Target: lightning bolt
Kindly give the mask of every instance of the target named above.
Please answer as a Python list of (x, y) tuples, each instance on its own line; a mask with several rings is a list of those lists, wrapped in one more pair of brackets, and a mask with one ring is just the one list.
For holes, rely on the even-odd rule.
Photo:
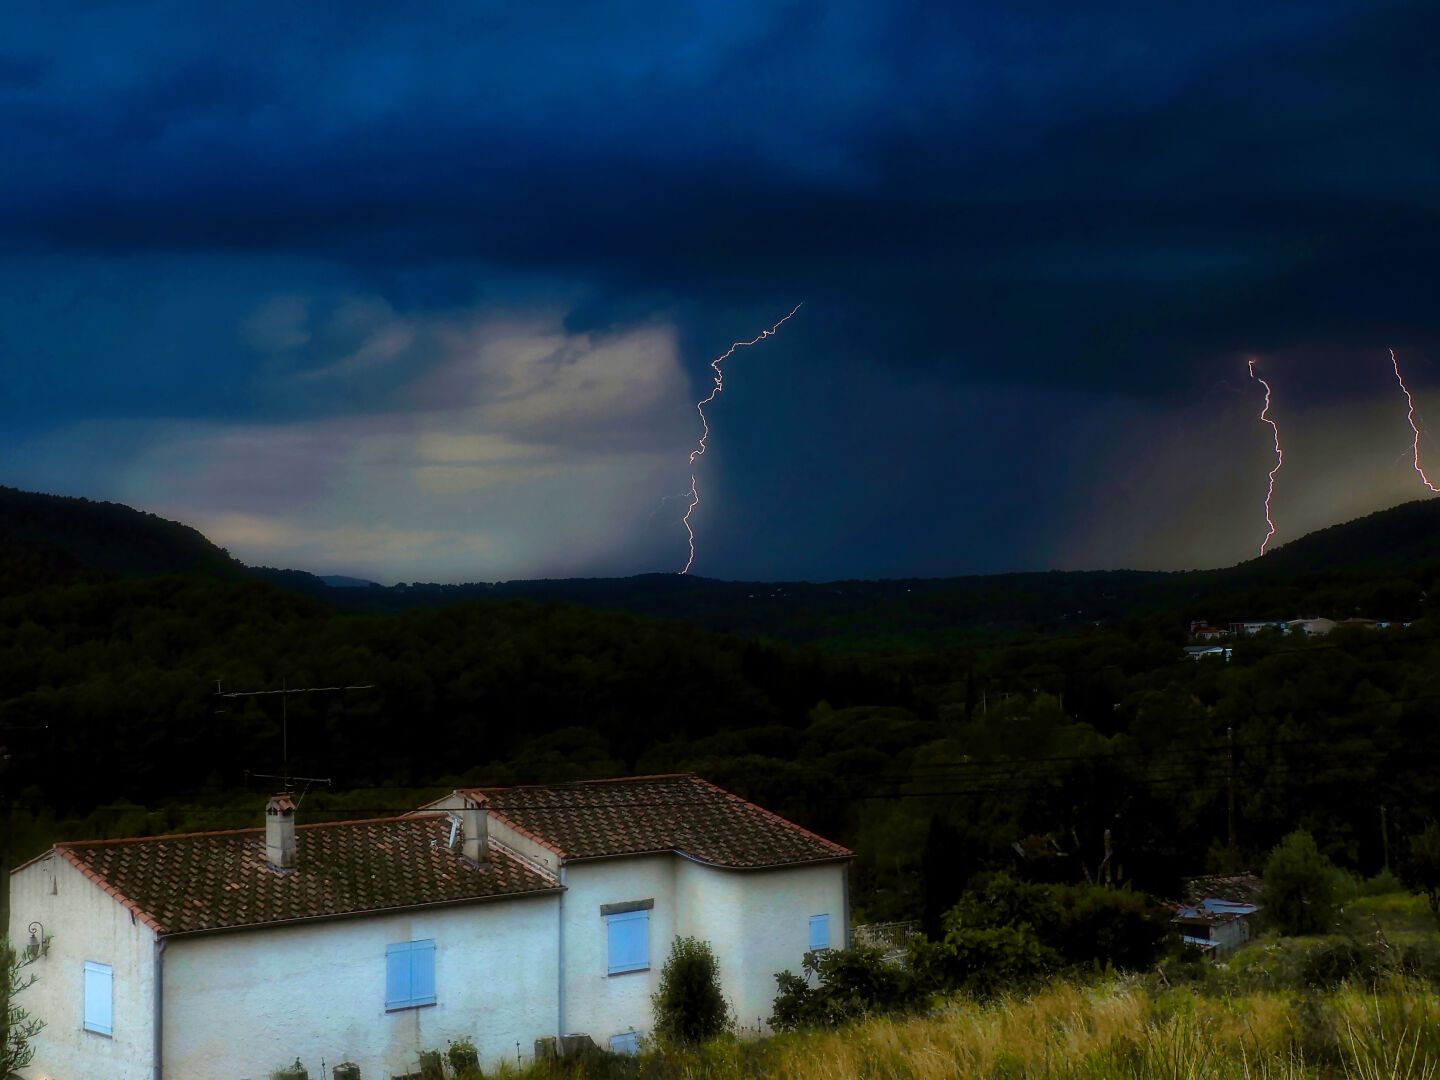
[(1268, 546), (1276, 531), (1271, 512), (1271, 507), (1275, 486), (1275, 478), (1283, 463), (1283, 455), (1278, 428), (1275, 422), (1269, 415), (1271, 403), (1271, 388), (1267, 381), (1256, 374), (1256, 360), (1250, 359), (1248, 363), (1250, 377), (1260, 383), (1265, 392), (1264, 406), (1258, 417), (1272, 428), (1276, 458), (1276, 465), (1268, 472), (1268, 486), (1265, 502), (1265, 515), (1269, 531), (1261, 545), (1260, 552), (1262, 556), (1266, 553)]
[[(803, 300), (771, 327), (750, 340), (734, 342), (726, 352), (711, 361), (714, 385), (707, 397), (697, 402), (696, 407), (702, 422), (702, 432), (695, 449), (689, 454), (689, 464), (693, 467), (695, 460), (706, 452), (710, 430), (704, 408), (713, 402), (724, 389), (723, 363), (739, 349), (752, 346), (777, 333), (780, 327), (794, 316), (803, 304)], [(688, 574), (695, 559), (695, 536), (690, 517), (700, 501), (696, 476), (691, 474), (690, 500), (683, 518), (689, 545), (689, 554), (686, 564), (678, 573), (682, 575)]]
[(1402, 377), (1394, 349), (1389, 350), (1396, 379), (1405, 395), (1408, 406), (1408, 421), (1413, 433), (1413, 467), (1427, 488), (1433, 492), (1440, 492), (1440, 488), (1429, 480), (1420, 463), (1420, 441), (1421, 433), (1416, 421), (1416, 410), (1412, 395)]

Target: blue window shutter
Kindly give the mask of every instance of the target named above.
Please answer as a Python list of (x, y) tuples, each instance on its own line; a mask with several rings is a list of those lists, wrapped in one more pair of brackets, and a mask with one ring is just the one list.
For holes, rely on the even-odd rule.
[(435, 966), (435, 941), (431, 939), (412, 943), (411, 960), (411, 994), (412, 1004), (419, 1005), (436, 1003)]
[(435, 939), (427, 939), (388, 945), (386, 951), (386, 1009), (398, 1009), (436, 1003), (435, 967)]
[(810, 950), (821, 950), (829, 948), (829, 914), (823, 914), (810, 916), (809, 925)]
[(108, 1035), (113, 1035), (113, 972), (109, 965), (86, 961), (84, 965), (84, 1013), (83, 1026), (86, 1030)]
[(410, 951), (407, 943), (387, 946), (386, 965), (386, 1008), (402, 1008), (410, 1004), (411, 991), (410, 970)]
[(649, 909), (629, 912), (607, 916), (608, 954), (608, 973), (613, 974), (646, 969), (650, 966), (649, 957)]

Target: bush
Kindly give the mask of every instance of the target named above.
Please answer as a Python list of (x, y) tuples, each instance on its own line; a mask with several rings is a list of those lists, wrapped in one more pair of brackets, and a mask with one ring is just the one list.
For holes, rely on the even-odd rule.
[(1041, 942), (1031, 926), (971, 927), (957, 924), (947, 916), (948, 925), (942, 941), (922, 944), (912, 949), (911, 962), (917, 981), (927, 989), (935, 991), (960, 991), (983, 998), (1025, 987), (1063, 966), (1059, 954)]
[(1411, 838), (1405, 858), (1401, 864), (1401, 874), (1407, 887), (1425, 896), (1433, 917), (1440, 923), (1440, 825), (1431, 820), (1422, 832)]
[(444, 1080), (443, 1059), (440, 1050), (433, 1050), (419, 1052), (419, 1075), (422, 1080)]
[(860, 946), (845, 950), (826, 950), (808, 953), (803, 960), (804, 977), (785, 970), (776, 976), (779, 989), (769, 1023), (781, 1031), (820, 1027), (837, 1027), (874, 1015), (902, 1012), (914, 1007), (921, 997), (912, 978), (905, 970), (884, 960), (882, 950)]
[(446, 1056), (454, 1073), (460, 1074), (467, 1070), (479, 1070), (479, 1053), (472, 1039), (466, 1038), (450, 1042), (447, 1047)]
[(1282, 934), (1293, 935), (1323, 933), (1334, 921), (1338, 870), (1331, 861), (1318, 851), (1313, 837), (1302, 829), (1286, 836), (1271, 853), (1264, 866), (1262, 903), (1267, 916)]
[(728, 1030), (731, 1023), (730, 1011), (721, 990), (717, 960), (709, 944), (691, 937), (678, 937), (673, 944), (670, 956), (662, 970), (659, 987), (652, 999), (656, 1018), (655, 1033), (662, 1041), (690, 1044), (702, 1042)]
[(1159, 956), (1170, 933), (1168, 922), (1148, 897), (1125, 888), (1119, 889), (1088, 885), (1067, 887), (1054, 887), (1062, 916), (1057, 938), (1046, 941), (1071, 965), (1110, 966), (1121, 969), (1139, 970), (1151, 967)]
[(979, 889), (968, 891), (944, 917), (941, 940), (917, 952), (916, 968), (932, 986), (943, 989), (958, 989), (984, 996), (1028, 983), (1045, 974), (1068, 967), (1146, 969), (1156, 961), (1168, 935), (1169, 925), (1145, 894), (1098, 886), (1040, 885), (1020, 882), (1004, 872), (991, 876)]

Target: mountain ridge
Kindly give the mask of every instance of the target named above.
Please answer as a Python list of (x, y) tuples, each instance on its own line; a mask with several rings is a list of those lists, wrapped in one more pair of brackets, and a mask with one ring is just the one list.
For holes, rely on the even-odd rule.
[[(260, 579), (286, 590), (319, 598), (340, 611), (393, 612), (482, 600), (528, 600), (682, 620), (717, 630), (803, 641), (850, 635), (944, 634), (977, 628), (1061, 629), (1162, 610), (1184, 610), (1205, 618), (1284, 617), (1328, 612), (1350, 614), (1367, 600), (1349, 595), (1354, 582), (1395, 577), (1440, 563), (1440, 500), (1418, 500), (1309, 533), (1265, 555), (1226, 568), (1182, 571), (1097, 570), (1020, 572), (935, 578), (848, 579), (833, 581), (729, 581), (663, 572), (624, 577), (531, 579), (453, 584), (414, 582), (388, 586), (332, 574), (333, 584), (309, 571), (247, 566), (189, 526), (120, 504), (0, 488), (0, 596), (48, 585), (96, 578), (196, 574), (228, 580)], [(1407, 610), (1366, 611), (1370, 615), (1404, 618), (1417, 599), (1398, 586), (1394, 598), (1370, 600)]]

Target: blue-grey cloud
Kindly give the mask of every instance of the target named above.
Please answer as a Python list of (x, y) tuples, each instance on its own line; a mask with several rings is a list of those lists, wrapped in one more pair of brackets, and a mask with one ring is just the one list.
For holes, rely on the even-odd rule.
[[(734, 497), (770, 523), (769, 568), (815, 566), (813, 574), (1064, 561), (1053, 536), (1071, 525), (1066, 494), (1106, 459), (1107, 430), (1192, 401), (1251, 351), (1300, 374), (1290, 389), (1313, 410), (1386, 390), (1369, 382), (1363, 357), (1391, 342), (1423, 357), (1440, 347), (1426, 273), (1440, 230), (1433, 203), (1440, 167), (1430, 121), (1440, 103), (1428, 53), (1440, 16), (1419, 2), (1031, 3), (677, 3), (198, 8), (176, 2), (32, 8), (9, 19), (0, 68), (0, 336), (11, 463), (53, 431), (102, 430), (113, 419), (268, 432), (429, 410), (448, 393), (478, 404), (498, 389), (455, 370), (452, 328), (542, 309), (566, 312), (563, 334), (621, 336), (670, 325), (696, 382), (709, 355), (805, 299), (805, 319), (760, 364), (767, 396), (734, 408), (729, 457), (710, 463)], [(540, 412), (526, 438), (553, 444), (564, 418)], [(815, 515), (829, 514), (830, 555), (812, 556)], [(983, 477), (963, 465), (977, 454), (1006, 464)], [(864, 457), (841, 465), (822, 448), (842, 442)], [(1022, 417), (1039, 407), (1045, 439), (1029, 439)], [(1047, 497), (1060, 459), (1074, 475)], [(566, 371), (564, 351), (531, 360)], [(752, 532), (738, 514), (730, 551)]]

